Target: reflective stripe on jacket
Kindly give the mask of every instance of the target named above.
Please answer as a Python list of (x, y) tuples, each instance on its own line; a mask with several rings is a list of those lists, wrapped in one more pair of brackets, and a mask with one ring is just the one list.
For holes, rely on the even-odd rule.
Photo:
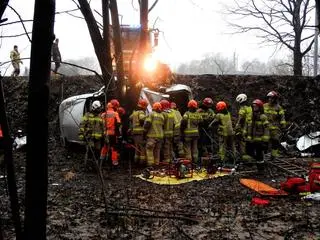
[(204, 127), (207, 127), (214, 118), (215, 116), (215, 114), (213, 110), (209, 108), (210, 109), (198, 109), (198, 111), (197, 111), (201, 116), (202, 122), (203, 120)]
[(163, 112), (162, 113), (164, 117), (164, 137), (173, 137), (174, 133), (175, 123), (175, 116), (174, 112), (170, 110), (167, 110)]
[(88, 112), (83, 116), (80, 124), (79, 133), (79, 139), (82, 140), (90, 140), (94, 139), (98, 140), (102, 138), (103, 137), (104, 129), (104, 124), (102, 119), (99, 115), (95, 115), (92, 113)]
[[(147, 133), (146, 136), (152, 138), (163, 138), (164, 136), (164, 129), (163, 131), (164, 123), (164, 117), (162, 113), (152, 112), (151, 112), (149, 116), (146, 118), (145, 123), (149, 123), (151, 128), (147, 129)], [(147, 125), (149, 124), (145, 124), (145, 126)]]
[(175, 109), (171, 109), (174, 114), (175, 126), (174, 130), (174, 134), (175, 136), (179, 136), (180, 134), (180, 126), (182, 118), (180, 111)]
[(234, 135), (234, 133), (232, 125), (231, 116), (229, 112), (225, 113), (216, 113), (214, 122), (215, 121), (219, 123), (218, 128), (218, 134), (221, 136), (230, 136)]
[(118, 113), (116, 112), (111, 108), (110, 107), (107, 111), (101, 114), (101, 118), (103, 119), (105, 127), (105, 134), (108, 135), (115, 135), (116, 133), (116, 129), (121, 123), (121, 121)]
[(270, 124), (269, 126), (271, 130), (273, 129), (277, 129), (281, 127), (285, 127), (286, 126), (285, 113), (284, 109), (278, 104), (272, 105), (268, 104), (270, 103), (265, 103), (264, 106), (264, 113), (268, 118)]
[(270, 137), (269, 128), (269, 122), (267, 116), (264, 114), (257, 115), (256, 117), (253, 116), (253, 112), (251, 114), (247, 116), (246, 123), (244, 131), (245, 137), (248, 141), (261, 142), (268, 142)]
[(245, 122), (247, 118), (251, 113), (252, 115), (252, 110), (251, 106), (242, 105), (241, 107), (240, 105), (240, 109), (239, 109), (237, 122), (235, 128), (237, 132), (245, 131), (244, 130), (245, 124), (246, 124)]
[(185, 123), (180, 125), (186, 128), (182, 129), (185, 137), (188, 137), (199, 136), (199, 132), (198, 127), (202, 120), (201, 115), (197, 112), (193, 112), (187, 111), (183, 116), (183, 117), (182, 121)]
[(129, 118), (131, 122), (132, 134), (135, 135), (139, 135), (143, 134), (144, 129), (143, 127), (143, 123), (146, 118), (146, 115), (144, 111), (142, 110), (135, 110), (130, 116)]

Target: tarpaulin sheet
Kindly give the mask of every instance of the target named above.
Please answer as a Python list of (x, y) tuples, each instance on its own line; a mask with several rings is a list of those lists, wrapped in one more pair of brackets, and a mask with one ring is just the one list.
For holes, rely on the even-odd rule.
[(136, 177), (149, 182), (162, 185), (174, 185), (186, 183), (193, 181), (199, 181), (214, 178), (225, 176), (231, 174), (228, 172), (218, 172), (214, 174), (207, 174), (206, 169), (199, 171), (194, 171), (193, 176), (194, 177), (189, 178), (177, 179), (176, 177), (172, 176), (154, 176), (153, 178), (149, 179), (144, 178), (142, 175), (143, 174), (137, 175), (134, 176)]

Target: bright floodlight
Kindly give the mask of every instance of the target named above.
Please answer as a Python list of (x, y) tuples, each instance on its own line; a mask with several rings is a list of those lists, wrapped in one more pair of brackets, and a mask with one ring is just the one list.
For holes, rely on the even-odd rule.
[(144, 69), (149, 72), (151, 72), (155, 71), (156, 67), (157, 67), (157, 63), (156, 59), (150, 56), (149, 56), (145, 58), (144, 63)]

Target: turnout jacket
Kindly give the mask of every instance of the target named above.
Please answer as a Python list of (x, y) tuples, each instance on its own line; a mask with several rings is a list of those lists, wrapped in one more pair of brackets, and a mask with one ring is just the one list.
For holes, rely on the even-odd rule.
[(87, 112), (82, 118), (80, 125), (79, 132), (79, 139), (82, 140), (88, 141), (93, 140), (98, 140), (102, 139), (104, 131), (104, 124), (102, 119), (98, 114), (94, 114), (90, 112)]
[(267, 116), (264, 114), (260, 114), (254, 115), (256, 114), (252, 113), (251, 114), (247, 116), (244, 131), (245, 138), (247, 141), (260, 142), (268, 142), (270, 137), (269, 128), (269, 122)]

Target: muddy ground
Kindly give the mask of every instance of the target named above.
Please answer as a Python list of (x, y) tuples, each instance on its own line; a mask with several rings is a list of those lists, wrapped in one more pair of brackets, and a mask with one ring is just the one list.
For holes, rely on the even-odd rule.
[[(259, 179), (276, 187), (286, 178), (286, 174), (282, 173), (275, 169), (268, 168), (263, 175), (258, 175), (254, 167), (246, 169), (249, 173), (172, 186), (160, 186), (132, 177), (141, 171), (124, 160), (116, 170), (105, 167), (103, 172), (105, 181), (104, 190), (107, 196), (107, 215), (106, 213), (100, 183), (96, 173), (85, 168), (83, 164), (84, 148), (74, 147), (68, 150), (59, 146), (57, 110), (60, 100), (69, 96), (96, 90), (100, 87), (99, 80), (93, 77), (84, 79), (72, 78), (64, 79), (63, 89), (59, 80), (51, 81), (51, 88), (49, 118), (49, 182), (48, 205), (48, 239), (320, 239), (319, 203), (303, 201), (297, 196), (270, 199), (270, 206), (251, 206), (251, 198), (258, 195), (240, 185), (239, 178), (248, 177)], [(302, 122), (317, 119), (313, 111), (319, 115), (318, 80), (300, 78), (295, 81), (289, 77), (280, 78), (274, 77), (241, 77), (233, 76), (221, 77), (207, 75), (203, 76), (178, 76), (178, 81), (191, 85), (198, 99), (211, 95), (216, 102), (222, 98), (232, 103), (235, 97), (243, 87), (251, 98), (263, 96), (274, 87), (281, 92), (289, 121), (297, 119)], [(4, 79), (7, 108), (11, 129), (14, 133), (19, 128), (25, 129), (27, 100), (27, 81), (23, 79)], [(6, 239), (13, 239), (13, 230), (4, 178), (0, 182), (0, 214)], [(23, 212), (24, 193), (25, 153), (17, 150), (14, 154), (17, 173), (18, 189), (21, 206)], [(304, 164), (313, 159), (298, 159), (297, 163)], [(305, 106), (312, 106), (311, 110)]]

